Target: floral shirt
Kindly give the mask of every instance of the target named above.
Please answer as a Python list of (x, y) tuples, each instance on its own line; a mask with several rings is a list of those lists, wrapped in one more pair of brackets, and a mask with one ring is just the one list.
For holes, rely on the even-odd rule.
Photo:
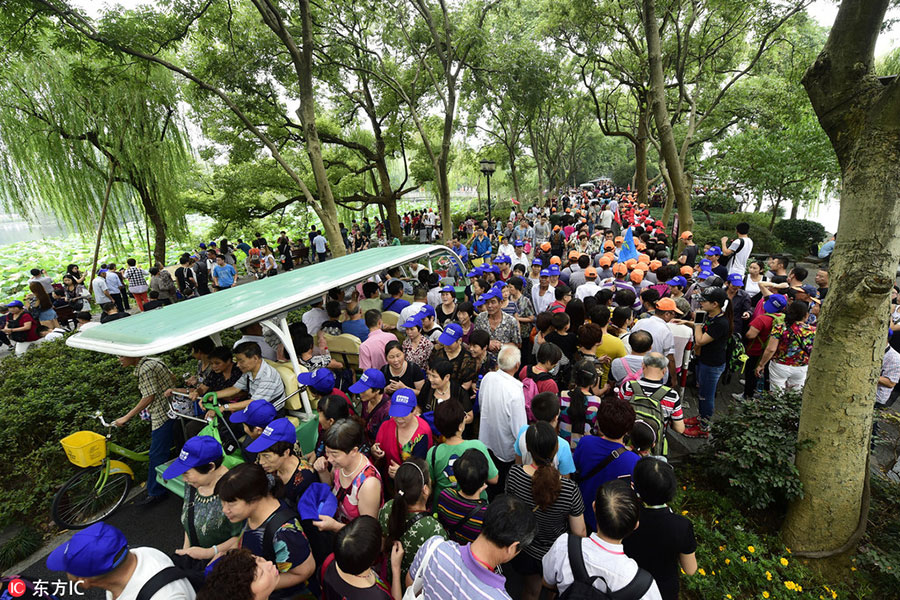
[(402, 348), (407, 360), (425, 370), (427, 370), (429, 362), (433, 349), (433, 342), (422, 334), (420, 341), (417, 347), (413, 348), (412, 343), (409, 338), (403, 339)]
[(181, 521), (183, 528), (191, 538), (188, 519), (191, 506), (193, 503), (193, 525), (198, 539), (191, 539), (191, 544), (206, 548), (221, 544), (227, 540), (240, 534), (244, 527), (244, 522), (232, 523), (224, 515), (221, 502), (218, 495), (203, 496), (197, 492), (195, 488), (185, 484)]
[[(534, 306), (528, 294), (523, 293), (516, 303), (518, 307), (518, 316), (521, 317), (526, 318), (535, 316)], [(521, 336), (523, 339), (528, 337), (532, 327), (532, 323), (520, 323)]]
[[(408, 527), (400, 539), (404, 552), (401, 562), (401, 577), (404, 581), (414, 558), (420, 547), (429, 539), (434, 536), (447, 537), (447, 533), (436, 518), (430, 514), (412, 522), (415, 516), (410, 514), (407, 518)], [(383, 534), (386, 538), (388, 534), (388, 523), (392, 508), (393, 500), (388, 500), (379, 512), (378, 519)]]
[[(342, 487), (339, 473), (335, 472), (334, 477), (333, 492), (338, 501), (338, 514), (337, 519), (342, 523), (348, 523), (360, 516), (358, 501), (359, 491), (367, 478), (374, 478), (381, 482), (381, 476), (377, 468), (367, 459), (366, 464), (347, 487)], [(383, 487), (382, 489), (382, 501), (383, 499)]]
[(487, 312), (483, 312), (478, 314), (475, 321), (475, 328), (486, 331), (490, 334), (491, 340), (497, 340), (502, 344), (511, 343), (517, 345), (521, 345), (521, 333), (519, 324), (513, 316), (503, 313), (501, 321), (497, 327), (492, 329), (489, 322), (489, 316)]
[(805, 323), (795, 323), (787, 326), (782, 322), (774, 325), (771, 332), (771, 337), (778, 338), (778, 347), (772, 359), (778, 363), (790, 366), (804, 366), (808, 364), (815, 336), (816, 328)]

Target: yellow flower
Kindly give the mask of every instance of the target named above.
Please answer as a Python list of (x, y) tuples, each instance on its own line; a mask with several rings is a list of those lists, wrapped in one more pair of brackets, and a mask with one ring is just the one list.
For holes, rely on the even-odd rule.
[(790, 555), (791, 551), (790, 549), (786, 547), (785, 550), (786, 548), (787, 553), (789, 553)]
[(726, 594), (726, 598), (729, 600), (733, 599), (731, 598), (733, 597), (729, 594)]
[(713, 575), (715, 575), (715, 571), (711, 571), (711, 575), (715, 576)]
[(688, 513), (688, 511), (687, 510), (683, 510), (681, 514), (683, 515), (687, 515)]
[(799, 593), (803, 591), (803, 590), (802, 586), (798, 584), (796, 587), (796, 591)]
[(698, 569), (698, 573), (702, 576), (705, 576), (706, 574), (704, 569), (703, 568), (699, 568), (701, 569)]
[(771, 581), (772, 579), (772, 575), (768, 570), (767, 572), (766, 570), (765, 575), (768, 581)]
[(718, 525), (716, 524), (719, 524), (719, 522), (720, 521), (716, 520), (715, 519), (714, 524)]
[(725, 564), (727, 565), (731, 563), (730, 559), (726, 558), (725, 560)]
[(770, 596), (769, 592), (765, 591), (763, 591), (762, 594), (763, 598), (764, 598), (768, 599)]
[(785, 587), (789, 590), (795, 590), (796, 588), (796, 584), (792, 581), (789, 580), (784, 582)]
[(752, 546), (748, 546), (748, 550), (751, 554), (754, 553), (755, 553), (755, 547), (751, 545)]
[(789, 561), (785, 558), (783, 557), (779, 559), (782, 566), (787, 567), (789, 563)]
[(719, 551), (721, 552), (725, 550), (725, 546), (719, 546)]
[(748, 562), (748, 559), (744, 556), (742, 554), (741, 558), (742, 562)]
[(851, 571), (855, 571), (857, 570), (856, 567), (851, 566)]

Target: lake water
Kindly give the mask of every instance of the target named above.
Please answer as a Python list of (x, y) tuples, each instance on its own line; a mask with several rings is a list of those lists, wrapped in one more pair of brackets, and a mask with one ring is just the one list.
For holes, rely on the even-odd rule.
[(20, 215), (0, 212), (0, 246), (25, 241), (39, 240), (47, 237), (66, 236), (73, 232), (59, 225), (51, 215), (40, 215), (33, 224), (25, 221)]

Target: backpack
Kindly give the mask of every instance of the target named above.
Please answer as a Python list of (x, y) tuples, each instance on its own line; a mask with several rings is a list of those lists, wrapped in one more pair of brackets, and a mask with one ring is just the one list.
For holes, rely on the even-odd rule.
[(638, 600), (643, 597), (650, 588), (653, 582), (653, 577), (645, 570), (639, 567), (635, 576), (626, 586), (616, 591), (610, 591), (607, 584), (607, 591), (602, 591), (592, 586), (597, 579), (607, 581), (601, 576), (590, 576), (586, 569), (581, 542), (582, 538), (572, 534), (568, 534), (568, 558), (573, 572), (574, 582), (559, 596), (559, 600)]
[(531, 409), (531, 404), (532, 400), (539, 392), (537, 385), (537, 381), (542, 381), (553, 378), (550, 373), (534, 373), (531, 367), (526, 367), (526, 374), (522, 381), (526, 412), (529, 422), (535, 421)]
[(172, 566), (164, 569), (154, 575), (147, 581), (143, 585), (136, 596), (136, 600), (151, 600), (163, 587), (181, 579), (188, 579), (187, 575), (178, 567)]
[(625, 387), (630, 384), (630, 382), (639, 380), (642, 376), (643, 372), (643, 366), (636, 371), (632, 371), (629, 363), (625, 357), (619, 359), (626, 373), (626, 375), (619, 384), (618, 397), (623, 400), (627, 399), (624, 393)]
[(740, 333), (734, 333), (728, 341), (726, 347), (726, 352), (728, 359), (728, 370), (743, 373), (745, 364), (748, 358)]
[(646, 422), (654, 431), (656, 435), (656, 441), (651, 451), (654, 455), (663, 456), (667, 455), (667, 441), (665, 436), (666, 426), (666, 420), (665, 413), (661, 405), (661, 401), (671, 389), (664, 385), (648, 396), (641, 386), (640, 382), (636, 380), (629, 383), (632, 393), (629, 401), (635, 411), (636, 419)]
[(737, 248), (732, 254), (725, 257), (720, 257), (720, 264), (725, 267), (728, 268), (732, 262), (742, 250), (745, 244), (744, 238), (738, 238), (739, 243)]

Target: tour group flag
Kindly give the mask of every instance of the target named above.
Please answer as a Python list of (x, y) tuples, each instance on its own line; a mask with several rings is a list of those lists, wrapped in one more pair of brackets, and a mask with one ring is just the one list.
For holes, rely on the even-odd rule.
[(632, 228), (630, 225), (624, 235), (624, 240), (618, 258), (618, 262), (624, 262), (630, 259), (634, 259), (637, 260), (639, 255), (634, 242)]

